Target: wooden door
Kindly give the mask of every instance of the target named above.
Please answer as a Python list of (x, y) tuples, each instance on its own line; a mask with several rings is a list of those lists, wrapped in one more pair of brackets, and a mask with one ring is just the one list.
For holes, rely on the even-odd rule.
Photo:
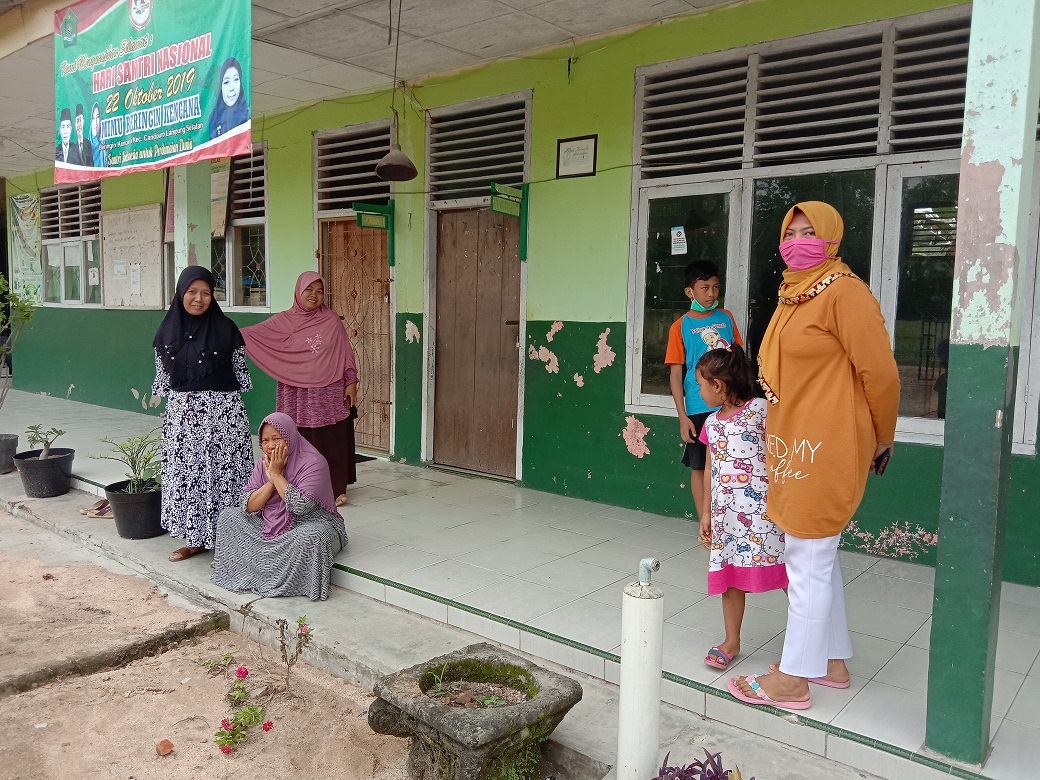
[(433, 460), (438, 463), (485, 473), (516, 478), (517, 418), (519, 371), (520, 267), (519, 254), (519, 220), (480, 209), (437, 213), (437, 232), (435, 375), (433, 434)]
[(379, 230), (359, 228), (353, 218), (321, 222), (322, 265), (328, 277), (327, 303), (343, 320), (354, 349), (359, 376), (355, 437), (357, 446), (389, 453), (390, 435), (392, 340), (390, 309), (390, 273), (387, 250), (387, 232)]

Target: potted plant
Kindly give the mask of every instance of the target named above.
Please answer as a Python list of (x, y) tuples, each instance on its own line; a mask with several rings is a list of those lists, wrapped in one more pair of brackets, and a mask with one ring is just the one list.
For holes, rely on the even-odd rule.
[[(11, 290), (5, 277), (0, 273), (0, 409), (2, 407), (12, 383), (12, 355), (19, 334), (23, 326), (31, 320), (34, 310), (31, 302)], [(12, 471), (15, 467), (13, 458), (18, 446), (18, 434), (0, 433), (0, 474)]]
[(39, 448), (15, 454), (14, 463), (19, 472), (26, 496), (33, 498), (51, 497), (66, 494), (70, 488), (75, 450), (68, 448), (53, 448), (53, 443), (66, 431), (53, 427), (45, 432), (41, 423), (28, 427), (26, 432), (29, 445)]
[(106, 498), (111, 505), (117, 532), (121, 538), (134, 539), (150, 538), (166, 533), (161, 524), (161, 492), (160, 477), (161, 455), (161, 439), (157, 428), (144, 434), (118, 441), (103, 437), (100, 442), (110, 444), (115, 454), (91, 456), (97, 458), (114, 460), (125, 464), (129, 470), (126, 474), (127, 479), (107, 485), (105, 489)]

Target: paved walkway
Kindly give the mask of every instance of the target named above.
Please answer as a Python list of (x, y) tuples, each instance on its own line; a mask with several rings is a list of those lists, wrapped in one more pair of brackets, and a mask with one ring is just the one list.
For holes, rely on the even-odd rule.
[[(761, 672), (782, 647), (786, 605), (782, 592), (750, 597), (745, 620), (743, 656), (723, 675), (702, 664), (704, 652), (723, 637), (720, 602), (705, 595), (706, 553), (696, 542), (695, 527), (685, 521), (534, 491), (509, 484), (378, 460), (363, 464), (345, 516), (351, 542), (338, 559), (333, 581), (344, 588), (429, 618), (442, 626), (454, 626), (611, 683), (618, 681), (621, 588), (632, 579), (640, 558), (653, 554), (664, 562), (655, 580), (666, 592), (664, 700), (691, 713), (736, 726), (886, 777), (937, 777), (950, 771), (922, 754), (933, 569), (851, 553), (841, 553), (855, 650), (852, 686), (846, 691), (813, 688), (814, 706), (803, 716), (774, 714), (739, 704), (721, 692), (730, 674)], [(1029, 747), (1040, 739), (1040, 716), (1034, 704), (1040, 694), (1040, 590), (1005, 584), (998, 646), (992, 753), (981, 775), (999, 779), (1033, 777)], [(69, 431), (62, 443), (92, 449), (102, 430), (114, 437), (154, 428), (157, 419), (12, 391), (0, 417), (0, 430), (22, 430), (26, 421), (58, 425)], [(123, 477), (118, 463), (86, 460), (77, 455), (75, 473), (101, 485)], [(154, 572), (170, 568), (156, 559)]]

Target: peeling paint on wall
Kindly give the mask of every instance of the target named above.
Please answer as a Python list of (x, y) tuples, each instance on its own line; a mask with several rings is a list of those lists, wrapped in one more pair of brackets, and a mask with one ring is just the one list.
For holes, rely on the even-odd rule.
[(557, 356), (545, 346), (536, 349), (534, 345), (529, 345), (528, 355), (529, 359), (540, 361), (546, 364), (546, 371), (550, 373), (559, 373), (559, 362)]
[(546, 335), (546, 339), (548, 342), (552, 342), (555, 335), (557, 333), (563, 328), (564, 324), (562, 321), (554, 321), (550, 329)]
[(405, 338), (407, 343), (419, 343), (420, 339), (420, 332), (417, 326), (411, 320), (407, 320), (405, 324)]
[(597, 344), (597, 352), (594, 358), (594, 372), (601, 373), (602, 369), (613, 364), (616, 354), (607, 343), (607, 337), (611, 331), (608, 327), (604, 332), (600, 334)]
[(634, 416), (631, 415), (626, 418), (627, 423), (621, 434), (624, 439), (628, 452), (638, 458), (642, 458), (646, 455), (651, 454), (649, 448), (645, 441), (645, 436), (651, 430)]
[(584, 379), (581, 374), (575, 373), (573, 377), (575, 384), (579, 387), (584, 387)]

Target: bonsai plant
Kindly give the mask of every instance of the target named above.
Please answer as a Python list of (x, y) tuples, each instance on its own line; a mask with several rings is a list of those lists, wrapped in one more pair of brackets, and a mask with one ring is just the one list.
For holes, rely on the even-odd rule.
[[(22, 327), (31, 320), (34, 310), (31, 302), (11, 290), (6, 278), (0, 273), (0, 407), (2, 407), (12, 384), (12, 354)], [(18, 446), (18, 434), (0, 433), (0, 473), (8, 473), (15, 468), (13, 458)]]
[(75, 451), (69, 448), (56, 448), (52, 445), (65, 431), (55, 427), (45, 431), (41, 423), (28, 427), (26, 432), (29, 445), (39, 448), (14, 454), (14, 462), (22, 481), (25, 494), (32, 498), (51, 497), (66, 494), (71, 486), (72, 467)]
[(105, 492), (113, 513), (117, 532), (121, 537), (131, 539), (143, 539), (160, 535), (165, 532), (160, 523), (161, 513), (161, 493), (160, 478), (161, 456), (161, 438), (157, 428), (146, 433), (119, 441), (103, 437), (100, 441), (111, 446), (114, 454), (91, 456), (96, 458), (114, 460), (127, 466), (126, 480), (119, 481), (106, 486)]

